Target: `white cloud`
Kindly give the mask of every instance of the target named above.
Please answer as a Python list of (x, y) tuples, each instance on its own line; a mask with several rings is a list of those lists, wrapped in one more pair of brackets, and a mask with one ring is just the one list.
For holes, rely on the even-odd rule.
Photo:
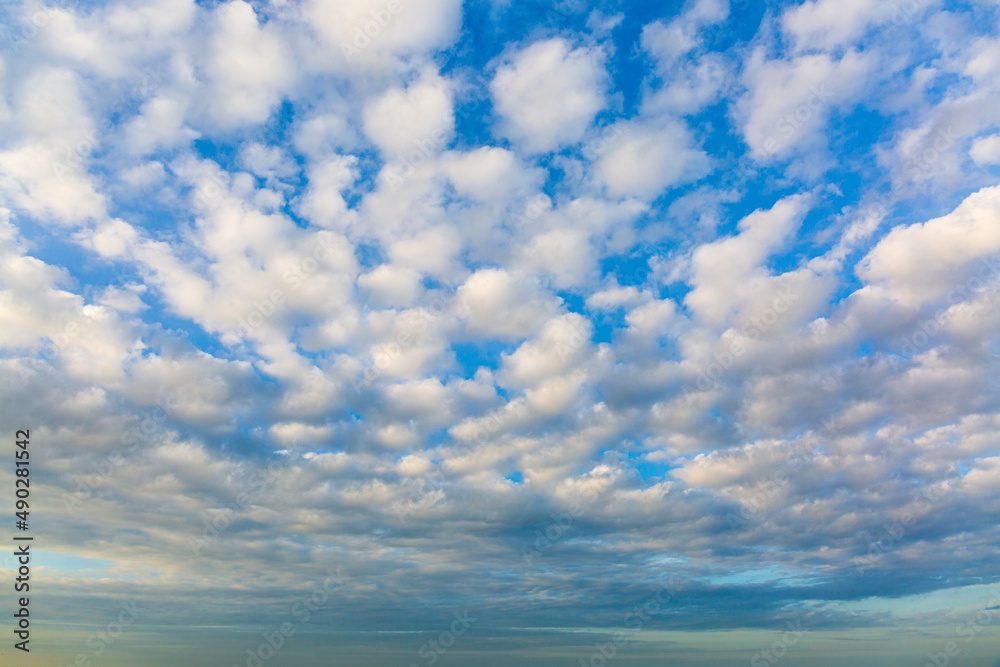
[(129, 151), (137, 155), (147, 155), (161, 149), (171, 149), (184, 144), (199, 136), (197, 132), (187, 127), (185, 120), (188, 109), (188, 101), (169, 95), (161, 95), (148, 100), (143, 104), (139, 115), (132, 119), (124, 129), (124, 138)]
[(427, 72), (417, 81), (404, 88), (398, 87), (386, 92), (366, 107), (364, 115), (364, 126), (366, 134), (383, 152), (388, 159), (406, 158), (413, 151), (422, 151), (426, 154), (438, 153), (442, 148), (441, 138), (446, 137), (453, 131), (454, 125), (450, 86), (448, 82), (436, 74)]
[(642, 107), (642, 115), (651, 116), (665, 114), (693, 114), (713, 103), (727, 93), (732, 84), (733, 74), (733, 63), (724, 56), (716, 53), (708, 53), (695, 60), (687, 61), (672, 67), (663, 74), (663, 84), (654, 93), (644, 100)]
[(266, 179), (281, 179), (293, 176), (298, 172), (298, 167), (287, 153), (278, 147), (271, 147), (258, 143), (253, 143), (244, 147), (239, 156), (242, 166), (259, 177)]
[(261, 25), (253, 6), (241, 0), (232, 0), (215, 9), (215, 31), (212, 41), (211, 53), (206, 68), (211, 83), (204, 111), (213, 120), (226, 129), (265, 121), (283, 97), (296, 83), (297, 73), (285, 36), (270, 23)]
[(591, 309), (604, 310), (614, 310), (621, 307), (627, 307), (641, 303), (649, 298), (648, 294), (641, 292), (633, 286), (621, 287), (617, 286), (589, 295), (586, 301), (587, 307)]
[(33, 215), (65, 224), (79, 224), (90, 218), (99, 218), (105, 213), (105, 197), (97, 191), (95, 180), (86, 170), (92, 153), (101, 147), (102, 139), (82, 97), (80, 76), (67, 68), (56, 69), (43, 65), (15, 88), (14, 116), (18, 122), (19, 131), (10, 135), (7, 147), (0, 151), (0, 188), (15, 205)]
[(660, 67), (665, 70), (672, 66), (681, 57), (687, 54), (698, 46), (705, 27), (725, 20), (730, 14), (729, 0), (696, 0), (690, 3), (681, 15), (668, 23), (657, 21), (644, 27), (641, 36), (642, 47), (656, 58)]
[[(103, 5), (87, 11), (49, 7), (42, 10), (48, 19), (38, 32), (36, 38), (47, 54), (72, 62), (77, 69), (110, 78), (142, 79), (137, 74), (161, 56), (175, 52), (182, 48), (183, 40), (198, 20), (203, 19), (195, 0), (178, 0), (174, 3), (160, 0), (142, 0), (133, 3)], [(36, 15), (37, 22), (42, 23), (41, 16)]]
[(329, 53), (328, 57), (338, 69), (353, 67), (372, 68), (389, 68), (401, 57), (448, 45), (457, 37), (462, 15), (462, 0), (358, 0), (351, 2), (336, 0), (309, 0), (302, 5), (302, 16), (304, 23), (321, 36)]
[(685, 298), (685, 304), (708, 323), (721, 324), (727, 315), (747, 297), (751, 278), (770, 275), (762, 265), (763, 261), (780, 247), (797, 229), (808, 210), (811, 198), (806, 195), (797, 195), (780, 200), (769, 210), (757, 210), (741, 220), (738, 226), (739, 234), (700, 246), (694, 251), (691, 262), (694, 288)]
[(415, 270), (384, 264), (359, 277), (358, 284), (369, 292), (369, 300), (374, 306), (410, 306), (423, 291), (421, 284), (421, 274)]
[(581, 367), (593, 351), (590, 341), (592, 328), (588, 320), (574, 313), (570, 313), (550, 320), (536, 336), (520, 345), (512, 354), (503, 357), (502, 369), (498, 374), (498, 380), (503, 387), (526, 389), (526, 405), (537, 412), (548, 415), (557, 415), (564, 412), (579, 393), (589, 374)]
[(461, 240), (457, 231), (453, 227), (443, 225), (421, 231), (408, 238), (403, 236), (391, 244), (388, 250), (389, 255), (395, 264), (438, 277), (447, 277), (458, 269), (455, 260), (461, 248)]
[(557, 310), (557, 301), (524, 278), (519, 279), (502, 269), (483, 269), (470, 276), (457, 292), (459, 313), (463, 313), (470, 332), (496, 338), (524, 338), (539, 327)]
[(764, 159), (773, 155), (783, 156), (795, 150), (822, 147), (825, 143), (822, 131), (832, 110), (856, 100), (867, 84), (869, 74), (877, 66), (878, 58), (875, 53), (850, 50), (837, 60), (826, 54), (802, 55), (789, 60), (767, 59), (763, 49), (756, 49), (744, 66), (743, 81), (749, 91), (737, 102), (736, 111), (742, 121), (744, 138), (757, 158)]
[(605, 54), (598, 48), (579, 47), (574, 49), (566, 39), (555, 38), (537, 42), (513, 54), (498, 70), (491, 84), (495, 107), (503, 120), (502, 130), (504, 135), (521, 144), (528, 152), (546, 152), (580, 141), (597, 114), (606, 106), (605, 91), (607, 84), (607, 74), (604, 68)]
[(909, 307), (914, 307), (940, 298), (974, 277), (978, 271), (985, 269), (988, 276), (994, 274), (997, 269), (987, 264), (980, 265), (975, 263), (1000, 250), (1000, 185), (983, 189), (969, 196), (950, 214), (924, 222), (895, 228), (888, 234), (862, 259), (857, 268), (858, 275), (867, 282), (879, 287), (885, 297)]
[(899, 4), (882, 2), (875, 0), (810, 0), (802, 4), (786, 9), (781, 18), (782, 28), (794, 39), (798, 49), (830, 49), (853, 43), (872, 25), (892, 19), (902, 23), (912, 16), (907, 10), (912, 6), (926, 3)]
[(597, 274), (598, 267), (596, 250), (592, 246), (590, 236), (586, 230), (575, 228), (560, 228), (535, 235), (522, 251), (520, 265), (523, 270), (549, 277), (558, 288), (580, 287)]
[(970, 151), (970, 155), (976, 164), (982, 166), (1000, 164), (1000, 135), (993, 135), (975, 140)]
[(357, 158), (353, 156), (339, 156), (329, 158), (310, 167), (308, 186), (299, 204), (300, 213), (314, 224), (324, 227), (333, 227), (343, 223), (343, 218), (348, 209), (343, 194), (354, 182), (357, 177), (356, 166)]
[(669, 326), (677, 321), (676, 304), (670, 300), (653, 300), (648, 303), (642, 304), (630, 310), (626, 317), (630, 335), (644, 337), (655, 343), (657, 338), (666, 334)]
[(610, 129), (606, 147), (595, 165), (596, 173), (611, 195), (617, 197), (634, 196), (648, 198), (653, 198), (669, 187), (700, 179), (709, 172), (710, 161), (705, 152), (697, 148), (689, 131), (681, 122), (669, 122), (661, 126), (651, 123), (624, 123)]
[(331, 153), (352, 145), (356, 142), (355, 129), (349, 124), (344, 116), (336, 113), (325, 113), (313, 117), (301, 123), (295, 131), (294, 146), (300, 153), (314, 159), (321, 159)]
[(516, 156), (513, 152), (497, 147), (482, 147), (466, 153), (450, 153), (444, 156), (442, 163), (442, 169), (460, 195), (484, 201), (495, 201), (526, 190), (533, 185), (538, 185), (543, 173), (537, 169), (529, 170)]

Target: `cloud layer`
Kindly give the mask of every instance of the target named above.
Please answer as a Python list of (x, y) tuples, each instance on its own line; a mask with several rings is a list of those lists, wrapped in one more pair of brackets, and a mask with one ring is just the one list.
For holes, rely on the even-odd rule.
[[(135, 596), (149, 602), (150, 633), (186, 624), (272, 630), (336, 571), (338, 588), (276, 664), (311, 664), (324, 650), (304, 632), (442, 632), (465, 609), (481, 620), (464, 640), (476, 665), (522, 646), (531, 660), (585, 658), (599, 638), (673, 575), (671, 606), (642, 622), (636, 657), (699, 659), (688, 631), (781, 631), (796, 619), (816, 633), (913, 630), (912, 660), (936, 650), (962, 613), (984, 608), (998, 579), (1000, 375), (1000, 148), (995, 117), (1000, 86), (1000, 6), (817, 0), (758, 7), (711, 0), (654, 8), (645, 3), (526, 3), (393, 0), (204, 3), (148, 0), (80, 6), (7, 3), (0, 52), (0, 411), (7, 425), (32, 431), (37, 529), (44, 538), (46, 621), (72, 626)], [(247, 645), (233, 639), (203, 664), (245, 664)], [(401, 663), (427, 664), (420, 643), (390, 638)], [(735, 639), (741, 664), (774, 638)], [(356, 647), (342, 654), (351, 664), (382, 664)], [(89, 649), (83, 639), (60, 646), (64, 662)]]

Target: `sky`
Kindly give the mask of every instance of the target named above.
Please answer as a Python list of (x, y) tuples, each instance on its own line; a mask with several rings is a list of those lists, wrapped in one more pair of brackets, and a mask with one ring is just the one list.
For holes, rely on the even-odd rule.
[(9, 1), (0, 5), (0, 401), (3, 503), (14, 536), (15, 430), (31, 430), (31, 654), (13, 648), (13, 546), (0, 557), (2, 665), (368, 666), (741, 665), (1000, 665), (1000, 116), (1000, 2), (928, 0), (607, 0), (317, 0), (57, 2)]

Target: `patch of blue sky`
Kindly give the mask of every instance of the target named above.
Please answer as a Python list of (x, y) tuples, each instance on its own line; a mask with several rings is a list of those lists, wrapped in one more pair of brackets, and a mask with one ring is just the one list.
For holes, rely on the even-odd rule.
[(372, 242), (367, 242), (363, 241), (355, 244), (354, 249), (355, 258), (363, 269), (372, 269), (386, 262), (387, 258), (384, 251), (379, 244)]
[(644, 484), (654, 484), (666, 480), (671, 470), (678, 468), (679, 466), (660, 461), (649, 461), (645, 452), (630, 451), (628, 455), (629, 464), (635, 471)]
[(57, 571), (66, 572), (73, 572), (74, 576), (87, 577), (106, 577), (110, 569), (114, 564), (112, 560), (91, 558), (68, 553), (43, 549), (32, 549), (32, 566), (40, 568), (50, 568)]
[(896, 597), (871, 596), (855, 600), (833, 601), (826, 604), (826, 608), (861, 614), (890, 613), (899, 618), (911, 618), (929, 615), (946, 609), (950, 619), (958, 619), (967, 620), (967, 615), (985, 608), (997, 586), (983, 584), (939, 589), (934, 591)]
[(452, 342), (451, 348), (459, 367), (459, 375), (465, 379), (471, 379), (481, 367), (493, 371), (499, 369), (502, 359), (502, 355), (509, 354), (516, 350), (518, 345), (500, 340), (477, 339), (469, 342)]
[[(150, 307), (142, 313), (144, 321), (155, 331), (169, 332), (172, 338), (190, 344), (192, 349), (201, 351), (222, 359), (235, 359), (239, 356), (237, 351), (223, 344), (217, 335), (209, 332), (196, 322), (180, 315), (165, 300), (161, 290), (151, 288), (142, 295), (143, 301)], [(235, 328), (239, 323), (233, 323)]]
[(44, 225), (26, 215), (12, 216), (29, 254), (45, 262), (59, 267), (69, 274), (69, 281), (60, 285), (70, 291), (83, 294), (86, 301), (90, 304), (99, 293), (100, 289), (107, 285), (121, 286), (124, 281), (128, 281), (133, 274), (129, 272), (122, 272), (122, 279), (109, 264), (95, 259), (93, 255), (65, 234), (55, 233), (50, 226)]
[(553, 3), (542, 0), (530, 0), (526, 2), (511, 2), (500, 12), (493, 2), (479, 2), (466, 9), (466, 25), (474, 29), (479, 25), (482, 30), (475, 30), (475, 36), (488, 41), (489, 48), (486, 53), (498, 53), (508, 45), (571, 32), (580, 32), (585, 29), (588, 16), (586, 3), (570, 0), (559, 0)]
[(591, 319), (593, 326), (593, 330), (592, 341), (597, 344), (604, 343), (611, 343), (614, 338), (615, 333), (625, 327), (625, 315), (624, 310), (620, 309), (613, 312), (602, 312), (594, 315)]
[(647, 249), (637, 248), (637, 252), (619, 255), (612, 255), (601, 258), (601, 264), (602, 278), (612, 278), (621, 286), (634, 286), (638, 289), (647, 284), (650, 279), (652, 272), (649, 265), (649, 259), (657, 254)]
[(751, 568), (723, 575), (709, 575), (698, 579), (714, 585), (723, 586), (727, 585), (750, 586), (757, 584), (779, 584), (791, 586), (806, 586), (819, 582), (820, 578), (806, 573), (794, 572), (783, 566), (777, 565), (772, 565), (761, 568)]

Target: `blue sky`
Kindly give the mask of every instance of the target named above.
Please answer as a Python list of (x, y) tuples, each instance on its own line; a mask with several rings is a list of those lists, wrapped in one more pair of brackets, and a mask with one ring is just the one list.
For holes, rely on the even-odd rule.
[[(996, 663), (1000, 370), (1000, 4), (994, 1), (586, 2), (291, 0), (208, 2), (149, 0), (126, 3), (5, 3), (0, 40), (0, 410), (7, 428), (33, 431), (38, 648), (15, 664), (64, 666), (79, 656), (100, 664), (277, 665), (398, 665), (761, 664), (921, 665), (939, 655), (976, 666)], [(94, 637), (133, 602), (144, 610), (98, 653)], [(294, 632), (267, 658), (258, 649), (286, 621)], [(448, 638), (457, 614), (477, 619)], [(307, 619), (292, 610), (322, 597)], [(653, 599), (656, 613), (633, 613)]]

